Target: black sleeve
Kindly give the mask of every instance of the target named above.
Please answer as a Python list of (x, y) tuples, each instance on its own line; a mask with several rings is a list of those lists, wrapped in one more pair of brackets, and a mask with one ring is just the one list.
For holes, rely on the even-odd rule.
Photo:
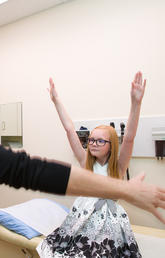
[(10, 150), (7, 150), (0, 145), (0, 184), (6, 184), (13, 187), (18, 188), (23, 187), (27, 189), (37, 190), (49, 193), (61, 194), (65, 194), (70, 174), (71, 165), (57, 161), (52, 161), (42, 160), (39, 158), (31, 158), (24, 152), (19, 152), (15, 153)]

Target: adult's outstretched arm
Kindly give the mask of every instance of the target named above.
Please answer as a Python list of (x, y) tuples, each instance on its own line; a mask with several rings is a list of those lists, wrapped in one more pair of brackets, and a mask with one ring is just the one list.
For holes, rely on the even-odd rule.
[(145, 174), (142, 173), (128, 181), (121, 180), (94, 174), (85, 169), (74, 167), (72, 166), (66, 194), (73, 195), (78, 195), (99, 197), (113, 199), (122, 199), (134, 205), (151, 213), (158, 218), (161, 222), (165, 224), (165, 220), (157, 208), (165, 209), (165, 189), (152, 184), (146, 184), (144, 181)]

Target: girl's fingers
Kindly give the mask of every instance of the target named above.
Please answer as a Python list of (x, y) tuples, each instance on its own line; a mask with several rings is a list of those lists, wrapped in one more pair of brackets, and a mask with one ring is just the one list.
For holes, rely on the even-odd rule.
[(145, 88), (146, 84), (146, 79), (144, 79), (143, 87)]
[(140, 72), (136, 73), (133, 83), (136, 84), (138, 84), (144, 87), (145, 89), (146, 84), (146, 80), (145, 78), (143, 83), (142, 73), (139, 71)]
[(54, 83), (52, 78), (49, 79), (50, 86), (54, 87)]
[(138, 74), (137, 72), (134, 79), (134, 83), (137, 83), (138, 81)]
[(140, 84), (141, 84), (142, 80), (142, 73), (140, 72), (136, 73), (138, 74), (137, 79), (137, 83)]
[(140, 85), (142, 85), (142, 74), (140, 72), (139, 81)]

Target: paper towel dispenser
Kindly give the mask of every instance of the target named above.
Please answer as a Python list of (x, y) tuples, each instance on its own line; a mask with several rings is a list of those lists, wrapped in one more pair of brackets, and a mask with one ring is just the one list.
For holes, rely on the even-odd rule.
[(155, 142), (155, 155), (157, 158), (157, 159), (161, 158), (162, 160), (164, 156), (165, 158), (165, 127), (161, 127), (157, 128), (152, 128), (152, 138)]

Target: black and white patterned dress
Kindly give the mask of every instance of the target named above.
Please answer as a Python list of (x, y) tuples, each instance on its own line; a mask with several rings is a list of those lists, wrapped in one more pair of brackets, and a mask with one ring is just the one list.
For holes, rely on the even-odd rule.
[[(44, 240), (40, 244), (37, 248), (37, 250), (41, 258), (53, 258), (55, 257), (60, 258), (64, 257), (85, 258), (99, 257), (104, 258), (128, 258), (126, 257), (137, 258), (142, 257), (140, 253), (130, 225), (128, 217), (124, 209), (115, 200), (83, 197), (78, 197), (75, 201), (68, 215), (62, 225), (58, 228)], [(101, 166), (97, 161), (94, 165), (94, 173), (103, 175), (107, 175), (107, 170), (108, 164)]]

